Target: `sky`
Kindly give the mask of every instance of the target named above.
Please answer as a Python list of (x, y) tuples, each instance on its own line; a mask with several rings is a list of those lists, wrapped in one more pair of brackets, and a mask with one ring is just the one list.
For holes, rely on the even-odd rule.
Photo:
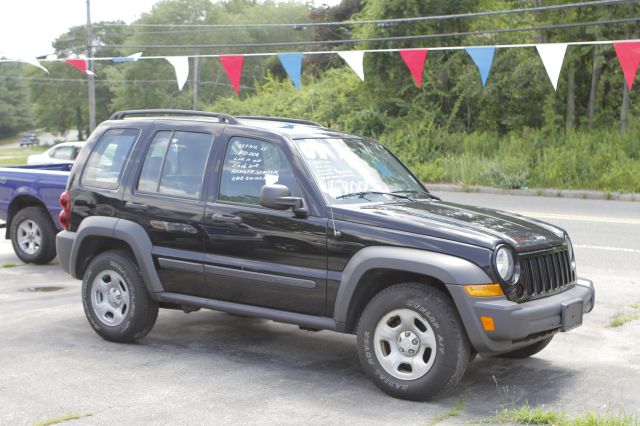
[[(0, 57), (5, 57), (13, 59), (30, 58), (53, 53), (52, 42), (72, 26), (82, 25), (86, 24), (86, 0), (1, 0), (0, 5)], [(158, 0), (91, 0), (91, 18), (93, 22), (121, 19), (129, 23), (140, 17), (142, 13), (149, 11)], [(341, 0), (313, 0), (316, 6), (323, 4), (334, 5), (338, 4)]]

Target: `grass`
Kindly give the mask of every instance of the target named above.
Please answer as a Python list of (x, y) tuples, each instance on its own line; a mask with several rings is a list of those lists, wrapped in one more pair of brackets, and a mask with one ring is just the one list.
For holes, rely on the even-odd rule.
[(532, 408), (527, 403), (518, 408), (506, 409), (499, 413), (492, 421), (511, 424), (562, 426), (636, 426), (640, 425), (638, 418), (634, 415), (621, 412), (614, 413), (609, 408), (602, 414), (594, 412), (590, 412), (581, 416), (570, 418), (562, 411), (557, 411), (546, 409), (542, 406)]
[(73, 420), (78, 420), (83, 418), (92, 416), (92, 413), (78, 414), (72, 413), (69, 414), (53, 418), (36, 423), (36, 426), (47, 426), (54, 425), (68, 421)]
[(455, 404), (451, 409), (444, 413), (434, 418), (429, 424), (429, 426), (435, 425), (443, 421), (453, 417), (457, 417), (461, 415), (464, 405), (464, 394), (458, 398)]
[(4, 268), (10, 268), (18, 266), (14, 263), (5, 263), (1, 265)]
[(611, 319), (610, 323), (610, 327), (619, 327), (629, 322), (640, 319), (640, 303), (636, 303), (632, 304), (629, 304), (628, 307), (636, 311), (621, 312), (617, 314)]
[(562, 412), (550, 410), (546, 410), (542, 407), (531, 408), (527, 403), (518, 408), (512, 408), (504, 409), (496, 416), (495, 421), (501, 423), (523, 424), (530, 425), (567, 425), (567, 416)]
[(39, 147), (19, 148), (5, 148), (0, 149), (0, 166), (22, 165), (26, 164), (28, 155), (37, 154), (44, 152), (48, 147)]
[(619, 327), (629, 322), (640, 319), (640, 312), (626, 312), (624, 313), (619, 313), (612, 318), (610, 324), (611, 327)]
[[(600, 413), (592, 411), (576, 417), (571, 417), (561, 410), (546, 409), (543, 404), (542, 406), (531, 407), (528, 402), (516, 404), (512, 391), (508, 386), (500, 386), (494, 375), (494, 381), (498, 391), (501, 395), (504, 402), (500, 411), (492, 418), (484, 420), (481, 423), (499, 423), (517, 425), (536, 425), (559, 426), (640, 426), (640, 419), (634, 414), (627, 414), (622, 410), (613, 411), (609, 404), (604, 413)], [(640, 304), (635, 304), (636, 308), (633, 309), (640, 309)]]

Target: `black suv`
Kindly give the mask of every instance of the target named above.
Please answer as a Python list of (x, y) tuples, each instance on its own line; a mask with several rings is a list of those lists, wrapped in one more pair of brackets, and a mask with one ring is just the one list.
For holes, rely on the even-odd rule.
[(456, 386), (476, 353), (522, 358), (536, 354), (548, 344), (555, 333), (578, 327), (595, 302), (592, 282), (577, 278), (571, 242), (564, 230), (548, 224), (508, 213), (444, 202), (430, 193), (392, 153), (373, 140), (336, 132), (310, 121), (262, 117), (239, 117), (194, 111), (147, 110), (118, 112), (95, 130), (72, 168), (66, 191), (61, 196), (60, 222), (66, 230), (57, 235), (57, 250), (61, 268), (82, 281), (82, 297), (87, 319), (98, 334), (109, 341), (130, 342), (146, 335), (155, 323), (159, 308), (177, 308), (187, 312), (204, 308), (269, 319), (315, 329), (357, 334), (357, 349), (364, 370), (380, 389), (399, 398), (425, 400)]

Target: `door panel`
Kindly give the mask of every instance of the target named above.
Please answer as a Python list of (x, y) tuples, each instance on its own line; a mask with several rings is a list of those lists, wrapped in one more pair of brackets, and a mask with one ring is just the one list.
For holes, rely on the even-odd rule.
[(325, 315), (327, 264), (326, 234), (327, 218), (313, 217), (297, 218), (290, 210), (275, 210), (262, 207), (259, 203), (260, 190), (264, 184), (285, 184), (295, 196), (301, 196), (297, 179), (290, 166), (291, 152), (283, 141), (263, 141), (253, 138), (235, 136), (230, 138), (224, 152), (220, 150), (220, 158), (223, 158), (218, 185), (212, 185), (211, 191), (213, 195), (207, 204), (204, 224), (206, 252), (205, 259), (205, 288), (203, 296), (229, 301), (315, 315)]
[[(318, 315), (324, 315), (326, 292), (326, 236), (327, 220), (320, 218), (296, 218), (290, 211), (283, 212), (256, 207), (227, 205), (219, 203), (207, 204), (205, 221), (206, 243), (205, 267), (206, 287), (202, 296), (241, 303), (257, 305), (296, 312)], [(218, 216), (231, 217), (236, 221), (219, 221)]]
[(208, 133), (192, 132), (176, 130), (161, 130), (156, 132), (146, 152), (144, 161), (124, 205), (123, 218), (137, 222), (147, 231), (153, 246), (153, 254), (158, 266), (158, 274), (165, 291), (190, 294), (204, 286), (203, 258), (204, 242), (203, 222), (205, 209), (203, 190), (203, 177), (213, 142), (213, 135)]

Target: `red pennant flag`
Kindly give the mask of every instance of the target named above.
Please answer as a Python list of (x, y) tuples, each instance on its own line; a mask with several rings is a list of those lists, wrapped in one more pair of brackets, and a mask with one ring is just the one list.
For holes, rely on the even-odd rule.
[(234, 88), (237, 96), (239, 92), (244, 56), (242, 55), (221, 55), (219, 58), (222, 65), (231, 83)]
[(413, 77), (418, 87), (421, 88), (422, 86), (422, 76), (425, 62), (428, 50), (426, 49), (405, 49), (403, 50), (399, 50), (399, 52), (406, 64), (410, 70)]
[(74, 67), (84, 73), (86, 73), (87, 69), (87, 64), (86, 60), (82, 59), (66, 59), (65, 62), (66, 62)]
[(632, 88), (638, 68), (640, 64), (640, 42), (622, 42), (620, 43), (613, 43), (614, 48), (621, 66), (629, 91)]

